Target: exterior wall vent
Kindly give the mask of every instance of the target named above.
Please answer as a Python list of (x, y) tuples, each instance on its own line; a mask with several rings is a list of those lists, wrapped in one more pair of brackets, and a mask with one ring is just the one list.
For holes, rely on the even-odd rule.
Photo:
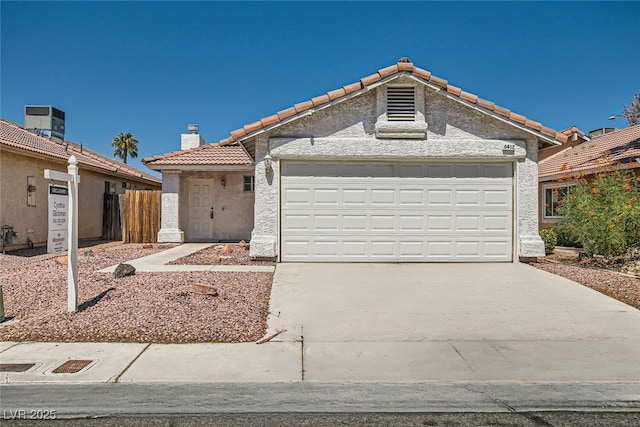
[(415, 110), (416, 100), (414, 87), (405, 87), (389, 86), (387, 89), (387, 121), (415, 121)]

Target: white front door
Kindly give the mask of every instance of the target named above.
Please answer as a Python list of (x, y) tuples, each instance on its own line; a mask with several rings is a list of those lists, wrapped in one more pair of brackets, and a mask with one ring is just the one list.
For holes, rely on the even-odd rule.
[(214, 209), (213, 180), (205, 179), (191, 179), (189, 183), (188, 214), (187, 240), (208, 240), (212, 241), (214, 237)]
[(323, 162), (286, 162), (282, 164), (281, 189), (281, 261), (334, 262), (399, 262), (413, 261), (418, 262), (491, 262), (512, 260), (512, 210), (513, 172), (511, 163), (469, 163), (447, 164), (443, 163)]

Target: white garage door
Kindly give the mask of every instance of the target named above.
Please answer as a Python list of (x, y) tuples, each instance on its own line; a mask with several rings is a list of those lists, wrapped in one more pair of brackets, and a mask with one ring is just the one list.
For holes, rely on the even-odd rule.
[(360, 162), (283, 162), (281, 180), (281, 261), (321, 262), (389, 262), (512, 261), (512, 200), (513, 176), (511, 163), (461, 164), (437, 164)]

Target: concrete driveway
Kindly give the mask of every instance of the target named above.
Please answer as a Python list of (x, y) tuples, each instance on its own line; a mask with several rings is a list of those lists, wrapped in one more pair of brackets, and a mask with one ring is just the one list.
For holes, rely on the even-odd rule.
[(573, 282), (521, 263), (485, 264), (307, 264), (284, 263), (277, 266), (272, 292), (269, 323), (272, 329), (288, 329), (277, 340), (302, 342), (302, 373), (306, 381), (388, 381), (394, 382), (443, 381), (640, 381), (640, 311)]

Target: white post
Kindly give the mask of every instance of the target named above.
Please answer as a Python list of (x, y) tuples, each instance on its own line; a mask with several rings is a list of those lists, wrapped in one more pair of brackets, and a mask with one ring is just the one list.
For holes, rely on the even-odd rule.
[(78, 240), (78, 170), (76, 157), (72, 155), (69, 159), (68, 174), (70, 175), (69, 186), (69, 202), (70, 206), (69, 213), (68, 242), (68, 312), (77, 312), (77, 262)]
[(77, 166), (78, 162), (75, 156), (72, 155), (69, 159), (68, 173), (66, 173), (44, 169), (44, 175), (45, 179), (49, 179), (63, 181), (67, 181), (69, 188), (69, 202), (70, 208), (68, 211), (68, 264), (68, 312), (77, 312), (77, 261), (78, 239), (78, 186), (80, 179)]

